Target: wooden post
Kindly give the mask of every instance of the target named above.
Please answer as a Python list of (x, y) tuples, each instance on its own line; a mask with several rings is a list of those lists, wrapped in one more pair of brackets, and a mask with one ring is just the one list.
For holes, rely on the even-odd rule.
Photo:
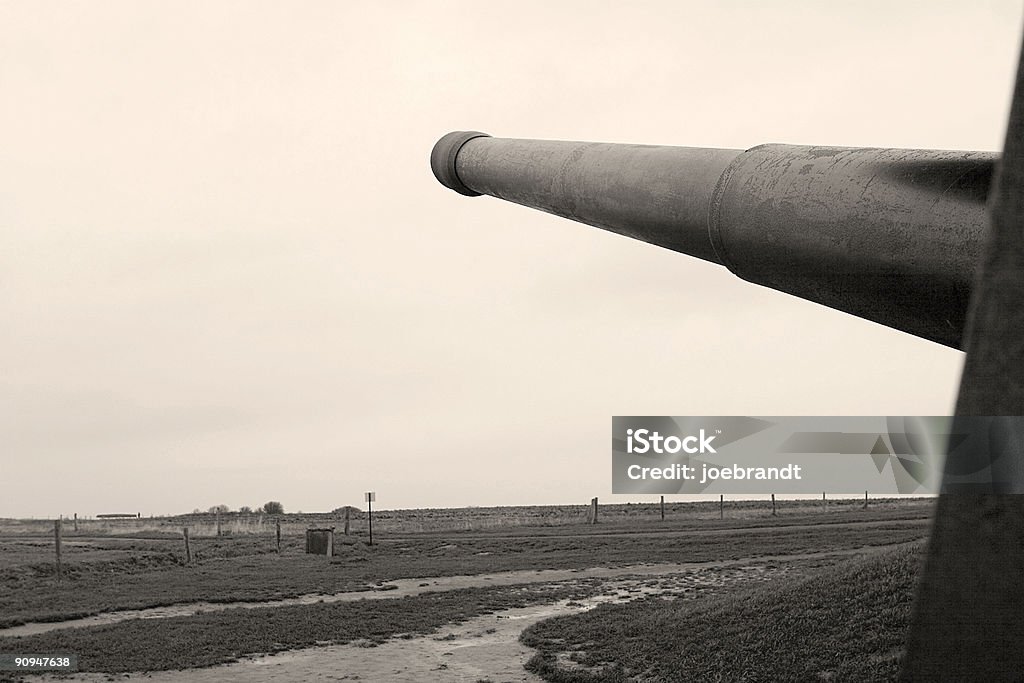
[(221, 537), (221, 522), (220, 513), (219, 508), (216, 513), (215, 521), (216, 519), (216, 533), (217, 537)]
[(720, 519), (724, 519), (724, 494), (720, 494)]
[(664, 521), (665, 517), (665, 503), (664, 494), (660, 498), (660, 508), (661, 520)]
[(775, 494), (773, 493), (771, 494), (772, 508), (772, 516), (776, 516), (777, 515), (776, 506)]
[(55, 537), (56, 565), (56, 574), (58, 582), (61, 580), (62, 576), (61, 553), (61, 521), (59, 519), (55, 521), (54, 529)]
[(369, 537), (369, 545), (372, 546), (373, 545), (372, 522), (372, 498), (371, 496), (367, 502), (368, 506), (368, 515)]
[(345, 507), (344, 524), (344, 535), (348, 536), (350, 532), (350, 512), (351, 508), (348, 506)]
[(598, 520), (598, 497), (594, 497), (591, 501), (591, 524), (597, 524)]
[(190, 550), (189, 532), (187, 527), (183, 527), (182, 531), (183, 531), (184, 544), (185, 548), (186, 564), (190, 565), (192, 561), (191, 548)]
[(823, 492), (822, 497), (822, 506), (823, 512), (825, 512), (827, 508), (826, 494), (827, 493)]
[(276, 520), (276, 545), (277, 553), (280, 554), (281, 552), (281, 527), (280, 520)]
[(78, 522), (77, 513), (74, 513), (74, 531), (78, 531), (79, 530), (78, 526)]
[(868, 507), (868, 491), (865, 491), (864, 504), (865, 511)]

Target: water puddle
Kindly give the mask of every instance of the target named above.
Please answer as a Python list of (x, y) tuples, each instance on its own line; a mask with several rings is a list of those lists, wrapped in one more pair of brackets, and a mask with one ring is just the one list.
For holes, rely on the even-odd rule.
[(366, 599), (387, 599), (468, 588), (539, 583), (554, 583), (579, 579), (609, 579), (626, 576), (641, 577), (671, 577), (675, 575), (695, 576), (704, 572), (721, 575), (720, 569), (756, 564), (810, 560), (843, 555), (861, 554), (879, 549), (862, 548), (827, 552), (773, 556), (714, 562), (645, 564), (611, 568), (523, 570), (488, 574), (413, 578), (388, 581), (360, 590), (329, 594), (307, 594), (292, 598), (255, 602), (197, 602), (142, 609), (113, 611), (82, 618), (52, 622), (33, 622), (0, 630), (0, 637), (33, 635), (61, 629), (86, 627), (111, 624), (133, 619), (155, 619), (188, 616), (206, 612), (238, 608), (248, 609), (350, 601)]
[[(608, 602), (621, 602), (645, 598), (692, 597), (734, 581), (765, 580), (787, 569), (782, 567), (749, 566), (726, 569), (703, 568), (680, 574), (655, 576), (654, 567), (645, 566), (647, 576), (638, 576), (635, 567), (629, 579), (606, 575), (599, 589), (601, 595), (513, 609), (473, 618), (461, 624), (447, 626), (428, 636), (393, 639), (379, 645), (364, 640), (341, 645), (329, 645), (245, 658), (235, 663), (202, 669), (152, 672), (117, 676), (117, 680), (147, 681), (151, 683), (208, 683), (300, 681), (377, 681), (449, 683), (468, 681), (532, 682), (542, 680), (522, 668), (535, 651), (518, 642), (522, 630), (537, 622), (555, 616), (582, 612)], [(109, 680), (106, 674), (79, 674), (69, 680), (94, 681)], [(571, 572), (576, 579), (594, 578), (581, 576), (584, 572)]]
[(655, 575), (690, 571), (705, 565), (693, 564), (649, 564), (614, 568), (593, 568), (577, 570), (524, 570), (489, 574), (415, 578), (389, 581), (362, 590), (328, 594), (307, 594), (293, 598), (255, 602), (197, 602), (142, 609), (108, 612), (82, 618), (52, 622), (33, 622), (0, 630), (0, 637), (33, 635), (61, 629), (86, 627), (110, 624), (133, 619), (156, 619), (194, 615), (205, 612), (237, 608), (261, 608), (350, 601), (365, 599), (389, 599), (435, 592), (456, 590), (465, 588), (536, 583), (549, 583), (584, 578), (605, 578), (629, 575)]

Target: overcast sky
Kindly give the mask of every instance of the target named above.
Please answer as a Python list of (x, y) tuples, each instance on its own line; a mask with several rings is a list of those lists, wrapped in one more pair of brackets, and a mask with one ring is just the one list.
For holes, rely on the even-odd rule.
[(378, 2), (1, 2), (0, 20), (0, 517), (140, 511), (144, 515), (281, 501), (288, 510), (315, 511), (362, 503), (362, 491), (375, 489), (384, 508), (584, 502), (595, 495), (611, 500), (611, 415), (950, 414), (963, 354), (739, 280), (721, 267), (489, 198), (468, 199), (439, 186), (427, 159), (436, 139), (450, 130), (476, 129), (498, 136), (741, 148), (767, 142), (988, 150), (1001, 149), (1023, 19), (1021, 2)]

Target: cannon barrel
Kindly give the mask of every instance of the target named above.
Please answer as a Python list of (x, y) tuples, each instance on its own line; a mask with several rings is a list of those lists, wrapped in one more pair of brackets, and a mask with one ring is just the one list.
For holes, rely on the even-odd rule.
[(743, 150), (495, 138), (480, 132), (452, 132), (438, 140), (431, 153), (431, 168), (441, 184), (466, 196), (490, 195), (723, 265), (740, 278), (960, 349), (975, 268), (987, 228), (986, 199), (998, 155), (988, 152), (833, 147), (766, 144)]

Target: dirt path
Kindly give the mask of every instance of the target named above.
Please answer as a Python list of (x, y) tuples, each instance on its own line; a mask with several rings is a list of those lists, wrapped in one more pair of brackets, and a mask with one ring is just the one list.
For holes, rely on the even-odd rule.
[[(819, 523), (781, 523), (705, 529), (696, 528), (674, 529), (667, 528), (636, 531), (627, 529), (602, 531), (592, 530), (569, 533), (538, 534), (529, 532), (517, 533), (513, 531), (497, 535), (470, 531), (444, 537), (454, 541), (465, 540), (497, 540), (527, 538), (532, 539), (554, 537), (561, 539), (603, 537), (615, 538), (622, 537), (678, 537), (783, 533), (795, 531), (830, 529), (874, 528), (889, 526), (928, 527), (932, 522), (931, 516), (917, 518), (850, 521), (823, 521)], [(400, 543), (431, 536), (425, 533), (417, 536), (399, 535), (389, 536), (383, 539), (382, 543)]]

